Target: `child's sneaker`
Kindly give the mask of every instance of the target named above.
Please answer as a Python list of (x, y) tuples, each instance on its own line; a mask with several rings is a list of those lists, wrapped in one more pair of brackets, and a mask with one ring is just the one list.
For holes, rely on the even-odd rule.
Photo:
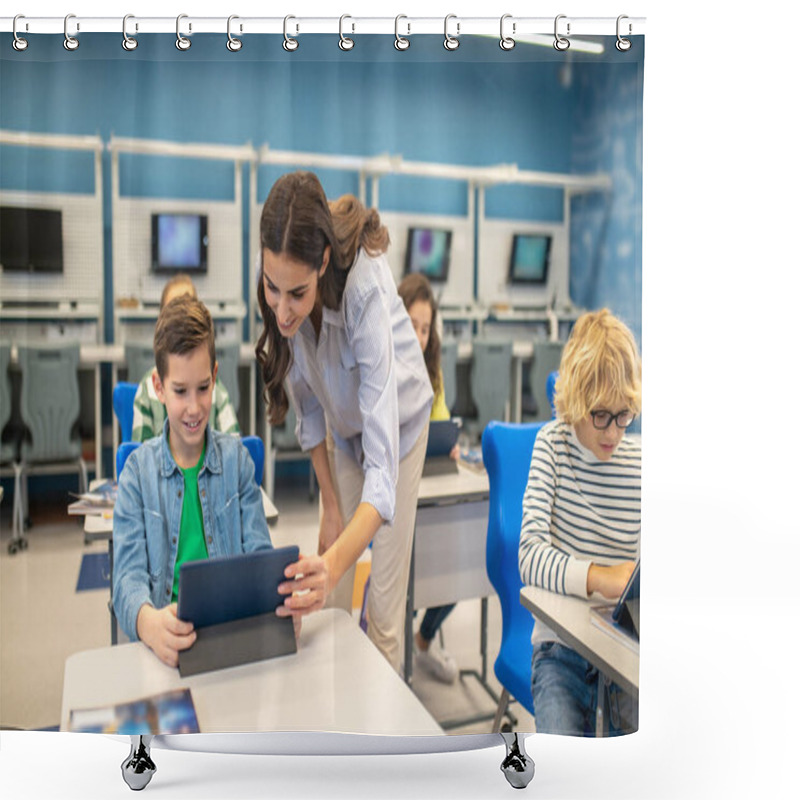
[(415, 643), (414, 650), (416, 664), (425, 669), (439, 681), (450, 684), (454, 683), (459, 673), (458, 668), (454, 658), (432, 641), (427, 651), (420, 650)]

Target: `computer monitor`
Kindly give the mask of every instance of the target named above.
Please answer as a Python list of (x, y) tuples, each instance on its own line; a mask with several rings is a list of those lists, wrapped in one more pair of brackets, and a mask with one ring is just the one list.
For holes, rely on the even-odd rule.
[(416, 272), (422, 273), (432, 282), (446, 282), (448, 275), (451, 249), (452, 231), (443, 229), (411, 227), (408, 232), (404, 274)]
[(552, 237), (546, 234), (514, 234), (511, 258), (509, 266), (508, 281), (513, 284), (543, 285), (547, 283)]
[(152, 271), (156, 273), (174, 273), (178, 272), (201, 273), (207, 272), (208, 229), (208, 219), (205, 214), (159, 213), (151, 216), (152, 232)]
[(1, 206), (0, 211), (0, 262), (4, 271), (36, 273), (64, 273), (62, 225), (62, 214), (60, 210), (7, 206)]

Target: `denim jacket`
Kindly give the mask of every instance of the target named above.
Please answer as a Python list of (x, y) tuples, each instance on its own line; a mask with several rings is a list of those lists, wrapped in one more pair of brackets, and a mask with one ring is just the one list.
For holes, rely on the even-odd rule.
[[(130, 455), (120, 477), (113, 521), (113, 604), (122, 628), (131, 640), (137, 640), (136, 621), (141, 606), (147, 602), (157, 609), (170, 604), (183, 500), (184, 478), (171, 453), (168, 442), (168, 421), (161, 436), (148, 440)], [(206, 450), (204, 462), (197, 478), (208, 554), (212, 558), (271, 548), (271, 543), (264, 513), (260, 489), (255, 481), (253, 462), (238, 437), (206, 429)]]

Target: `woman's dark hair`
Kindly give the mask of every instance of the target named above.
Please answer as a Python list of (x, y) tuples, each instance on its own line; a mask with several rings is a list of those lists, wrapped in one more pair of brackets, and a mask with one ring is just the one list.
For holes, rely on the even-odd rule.
[[(322, 266), (326, 247), (330, 247), (328, 267), (318, 283), (318, 301), (325, 307), (336, 310), (340, 307), (349, 270), (354, 262), (360, 246), (373, 257), (385, 252), (389, 244), (388, 233), (375, 209), (367, 209), (353, 195), (346, 195), (329, 204), (317, 176), (310, 172), (298, 171), (284, 175), (275, 182), (263, 206), (260, 224), (260, 243), (262, 254), (265, 249), (277, 255), (284, 254), (319, 271)], [(264, 326), (256, 346), (256, 357), (261, 367), (270, 424), (277, 425), (283, 422), (289, 407), (284, 381), (291, 366), (291, 349), (289, 343), (280, 333), (275, 316), (266, 300), (262, 273), (258, 275), (257, 296)]]
[(420, 301), (429, 303), (432, 312), (431, 324), (427, 346), (423, 352), (426, 367), (435, 395), (441, 390), (440, 364), (441, 360), (441, 345), (437, 328), (437, 305), (430, 282), (423, 273), (411, 273), (404, 277), (398, 287), (398, 293), (408, 311), (415, 303)]

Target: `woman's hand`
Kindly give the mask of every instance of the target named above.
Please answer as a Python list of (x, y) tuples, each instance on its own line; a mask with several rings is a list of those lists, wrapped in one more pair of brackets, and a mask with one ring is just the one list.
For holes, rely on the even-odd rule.
[(156, 655), (163, 662), (169, 666), (174, 667), (178, 666), (178, 653), (191, 647), (195, 642), (197, 635), (191, 622), (183, 621), (177, 617), (177, 604), (174, 603), (161, 609), (157, 610), (150, 604), (145, 604), (140, 608), (137, 618), (137, 633), (139, 637)]
[(276, 609), (276, 615), (284, 617), (290, 615), (297, 617), (317, 611), (323, 608), (332, 587), (326, 558), (316, 555), (314, 556), (301, 556), (299, 560), (287, 567), (284, 574), (288, 580), (278, 585), (278, 592), (283, 595), (289, 595), (281, 606)]
[(333, 546), (345, 527), (339, 510), (338, 505), (327, 506), (323, 503), (319, 534), (318, 555), (322, 555)]
[(592, 563), (587, 574), (587, 592), (590, 596), (595, 590), (605, 597), (611, 599), (617, 598), (622, 594), (635, 567), (635, 561), (627, 561), (611, 566), (602, 566)]

